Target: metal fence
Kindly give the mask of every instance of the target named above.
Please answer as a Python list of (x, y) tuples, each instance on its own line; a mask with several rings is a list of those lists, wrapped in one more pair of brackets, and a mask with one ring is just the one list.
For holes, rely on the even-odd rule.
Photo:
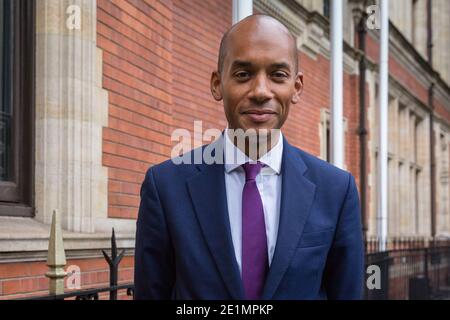
[[(366, 276), (364, 298), (368, 300), (393, 299), (399, 300), (414, 299), (441, 299), (450, 298), (450, 245), (446, 242), (419, 243), (415, 240), (409, 243), (405, 242), (398, 242), (391, 250), (380, 252), (371, 252), (370, 248), (376, 251), (376, 247), (370, 247), (366, 242), (366, 249), (370, 253), (366, 253), (366, 271), (372, 270)], [(26, 299), (39, 300), (63, 300), (67, 299), (86, 300), (97, 300), (102, 299), (117, 300), (120, 292), (125, 292), (125, 296), (132, 299), (134, 295), (134, 283), (118, 284), (118, 268), (125, 251), (118, 254), (115, 235), (113, 229), (111, 240), (111, 256), (102, 250), (103, 255), (109, 266), (110, 272), (110, 281), (109, 286), (67, 292), (63, 294), (32, 297)]]
[[(371, 300), (390, 299), (388, 300), (441, 299), (446, 299), (450, 298), (450, 246), (433, 246), (425, 248), (400, 249), (381, 252), (370, 253), (366, 255), (366, 271), (371, 266), (376, 266), (378, 269), (370, 268), (374, 272), (366, 278), (365, 293), (365, 299)], [(379, 277), (374, 276), (378, 271)]]
[(26, 300), (68, 300), (72, 299), (77, 300), (98, 300), (106, 294), (109, 293), (109, 300), (117, 300), (119, 291), (126, 290), (126, 296), (133, 298), (134, 296), (134, 286), (132, 283), (118, 284), (118, 275), (119, 265), (124, 255), (125, 250), (122, 250), (118, 255), (115, 233), (113, 228), (112, 232), (111, 243), (111, 256), (106, 251), (102, 250), (102, 253), (109, 266), (110, 276), (110, 281), (109, 286), (104, 287), (70, 291), (63, 294), (41, 296), (31, 297)]
[(111, 285), (106, 287), (74, 291), (71, 291), (67, 293), (56, 295), (51, 295), (28, 298), (26, 300), (99, 300), (102, 293), (109, 293), (109, 300), (117, 300), (118, 292), (122, 290), (126, 290), (126, 296), (133, 298), (134, 292), (134, 284), (123, 284), (121, 285)]

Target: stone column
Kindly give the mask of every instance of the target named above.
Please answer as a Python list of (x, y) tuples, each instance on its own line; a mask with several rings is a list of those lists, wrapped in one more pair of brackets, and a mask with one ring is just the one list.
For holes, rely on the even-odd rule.
[(398, 134), (399, 130), (398, 121), (398, 99), (394, 98), (389, 102), (389, 122), (388, 120), (389, 127), (388, 131), (389, 137), (388, 152), (389, 150), (388, 179), (389, 190), (388, 195), (388, 208), (389, 228), (388, 233), (390, 237), (398, 235), (398, 218), (399, 214), (398, 209), (399, 182), (398, 163)]
[(413, 29), (413, 33), (412, 42), (416, 49), (422, 56), (425, 59), (427, 59), (427, 11), (426, 0), (416, 0), (416, 4), (414, 5), (413, 14), (414, 20)]
[(413, 208), (411, 204), (410, 185), (410, 165), (409, 148), (411, 136), (410, 123), (410, 110), (405, 106), (400, 113), (400, 154), (402, 165), (401, 163), (400, 174), (401, 181), (400, 188), (400, 200), (401, 206), (400, 219), (400, 223), (399, 227), (400, 231), (400, 235), (406, 235), (409, 231), (409, 223), (412, 219), (413, 211), (412, 213)]
[(432, 14), (433, 42), (433, 67), (441, 76), (450, 86), (450, 18), (449, 20), (450, 12), (450, 1), (446, 0), (433, 0)]
[(78, 232), (94, 232), (94, 219), (107, 216), (107, 171), (102, 165), (102, 127), (107, 125), (107, 92), (101, 89), (101, 56), (96, 46), (96, 0), (37, 0), (36, 55), (36, 164), (35, 168), (36, 188), (36, 219), (46, 224), (50, 224), (52, 209), (58, 209), (61, 213), (61, 222), (63, 229)]
[(449, 178), (450, 165), (449, 138), (450, 134), (446, 132), (443, 125), (440, 125), (436, 131), (436, 139), (437, 143), (435, 147), (436, 149), (436, 164), (437, 180), (436, 178), (437, 214), (436, 225), (437, 235), (442, 234), (450, 235), (450, 201), (449, 197), (450, 193)]
[(430, 149), (429, 145), (430, 137), (430, 125), (429, 114), (424, 111), (422, 114), (419, 114), (419, 120), (417, 127), (417, 156), (416, 163), (420, 172), (418, 176), (418, 192), (417, 196), (418, 206), (418, 216), (419, 236), (431, 236), (431, 217), (430, 213), (431, 203), (431, 186), (430, 157)]

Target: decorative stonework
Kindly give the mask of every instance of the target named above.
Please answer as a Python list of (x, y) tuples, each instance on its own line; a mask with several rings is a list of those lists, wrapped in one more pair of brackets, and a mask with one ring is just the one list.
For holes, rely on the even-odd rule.
[[(46, 224), (51, 223), (51, 214), (54, 209), (60, 209), (62, 229), (79, 232), (95, 232), (94, 221), (96, 217), (106, 217), (107, 193), (107, 171), (102, 165), (102, 127), (107, 125), (107, 93), (101, 89), (101, 71), (96, 43), (96, 1), (88, 0), (37, 0), (36, 16), (37, 20), (36, 41), (36, 163), (35, 171), (36, 177), (36, 219)], [(65, 24), (70, 15), (65, 12), (70, 5), (77, 5), (81, 10), (81, 28), (70, 30)]]
[(438, 1), (432, 1), (433, 5), (432, 12), (433, 20), (432, 18), (433, 28), (433, 40), (432, 38), (433, 46), (433, 68), (439, 72), (441, 78), (445, 81), (448, 86), (450, 86), (450, 21), (449, 17), (450, 11), (450, 1), (442, 0)]
[[(327, 136), (327, 128), (331, 128), (330, 119), (331, 115), (330, 114), (330, 110), (327, 108), (322, 108), (320, 111), (320, 119), (321, 119), (319, 127), (319, 133), (318, 135), (320, 143), (320, 153), (319, 158), (326, 161), (327, 157), (327, 143), (328, 145)], [(344, 137), (348, 134), (348, 122), (346, 117), (343, 118)], [(344, 153), (344, 163), (342, 169), (347, 170), (347, 164), (345, 152)], [(345, 138), (344, 138), (343, 145), (343, 150), (346, 150)]]
[[(289, 0), (254, 0), (254, 6), (260, 11), (272, 15), (286, 25), (293, 35), (297, 37), (297, 49), (316, 60), (319, 54), (329, 60), (330, 58), (329, 24), (327, 20), (317, 10), (317, 3), (313, 5), (309, 6), (309, 1), (306, 5), (316, 11), (310, 11), (301, 5), (301, 1)], [(354, 50), (347, 44), (344, 48), (344, 71), (350, 74), (358, 74), (358, 63), (354, 56)]]
[(64, 279), (67, 274), (64, 270), (66, 263), (66, 258), (64, 248), (62, 232), (61, 230), (59, 213), (55, 210), (54, 210), (52, 218), (51, 232), (49, 240), (48, 250), (47, 265), (49, 267), (49, 271), (45, 274), (49, 279), (49, 292), (51, 295), (64, 294)]
[[(388, 131), (389, 137), (389, 161), (388, 165), (389, 175), (388, 191), (389, 221), (388, 231), (390, 237), (403, 236), (430, 236), (431, 228), (430, 206), (431, 202), (430, 176), (429, 133), (429, 114), (425, 105), (415, 97), (398, 82), (390, 76), (389, 83), (390, 94)], [(378, 75), (377, 71), (368, 71), (367, 78), (369, 89), (369, 103), (368, 116), (370, 132), (369, 139), (369, 154), (371, 171), (369, 175), (370, 196), (369, 211), (369, 235), (376, 235), (376, 200), (376, 186), (378, 138), (378, 118), (375, 91)]]
[[(51, 232), (51, 226), (39, 222), (34, 219), (19, 217), (12, 217), (0, 216), (0, 263), (10, 263), (32, 261), (46, 261), (48, 254), (48, 250), (49, 236)], [(89, 234), (73, 232), (62, 230), (64, 241), (64, 247), (67, 259), (92, 258), (97, 258), (102, 257), (101, 249), (109, 248), (110, 245), (111, 229), (104, 232), (98, 232)], [(134, 234), (122, 231), (116, 235), (119, 248), (127, 248), (127, 255), (133, 255), (135, 241)], [(116, 230), (126, 230), (123, 226), (119, 226)], [(131, 221), (135, 224), (135, 220)]]
[[(446, 102), (450, 101), (450, 89), (449, 84), (445, 83), (443, 79), (433, 70), (421, 54), (416, 51), (412, 44), (410, 44), (404, 36), (391, 24), (390, 26), (389, 45), (389, 49), (390, 55), (396, 59), (423, 87), (428, 88), (433, 82), (435, 85), (435, 96), (447, 109), (450, 113), (450, 105)], [(376, 31), (369, 30), (368, 35), (378, 42), (379, 40), (379, 33)]]
[(436, 193), (437, 199), (436, 218), (437, 236), (440, 236), (450, 238), (450, 172), (449, 174), (450, 166), (450, 131), (448, 127), (438, 123), (435, 127), (435, 138), (437, 142), (435, 146), (436, 162)]

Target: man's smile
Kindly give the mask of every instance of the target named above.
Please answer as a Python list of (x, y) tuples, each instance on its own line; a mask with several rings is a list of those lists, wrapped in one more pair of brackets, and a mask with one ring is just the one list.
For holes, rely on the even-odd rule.
[(270, 120), (278, 114), (274, 111), (272, 110), (262, 109), (251, 109), (241, 112), (241, 115), (243, 115), (247, 117), (253, 122), (258, 123), (262, 123), (266, 122)]

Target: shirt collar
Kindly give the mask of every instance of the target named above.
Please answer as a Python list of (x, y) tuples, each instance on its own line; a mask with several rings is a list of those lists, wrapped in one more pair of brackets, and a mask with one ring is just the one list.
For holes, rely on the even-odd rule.
[[(234, 145), (230, 138), (228, 134), (228, 128), (226, 128), (223, 135), (225, 143), (224, 144), (224, 151), (225, 155), (224, 157), (225, 163), (224, 167), (226, 172), (229, 173), (244, 164), (248, 162), (254, 162), (247, 155)], [(283, 149), (283, 136), (280, 130), (280, 136), (277, 143), (270, 151), (265, 154), (258, 160), (265, 165), (264, 171), (268, 171), (276, 174), (280, 174), (281, 170), (281, 165)]]

